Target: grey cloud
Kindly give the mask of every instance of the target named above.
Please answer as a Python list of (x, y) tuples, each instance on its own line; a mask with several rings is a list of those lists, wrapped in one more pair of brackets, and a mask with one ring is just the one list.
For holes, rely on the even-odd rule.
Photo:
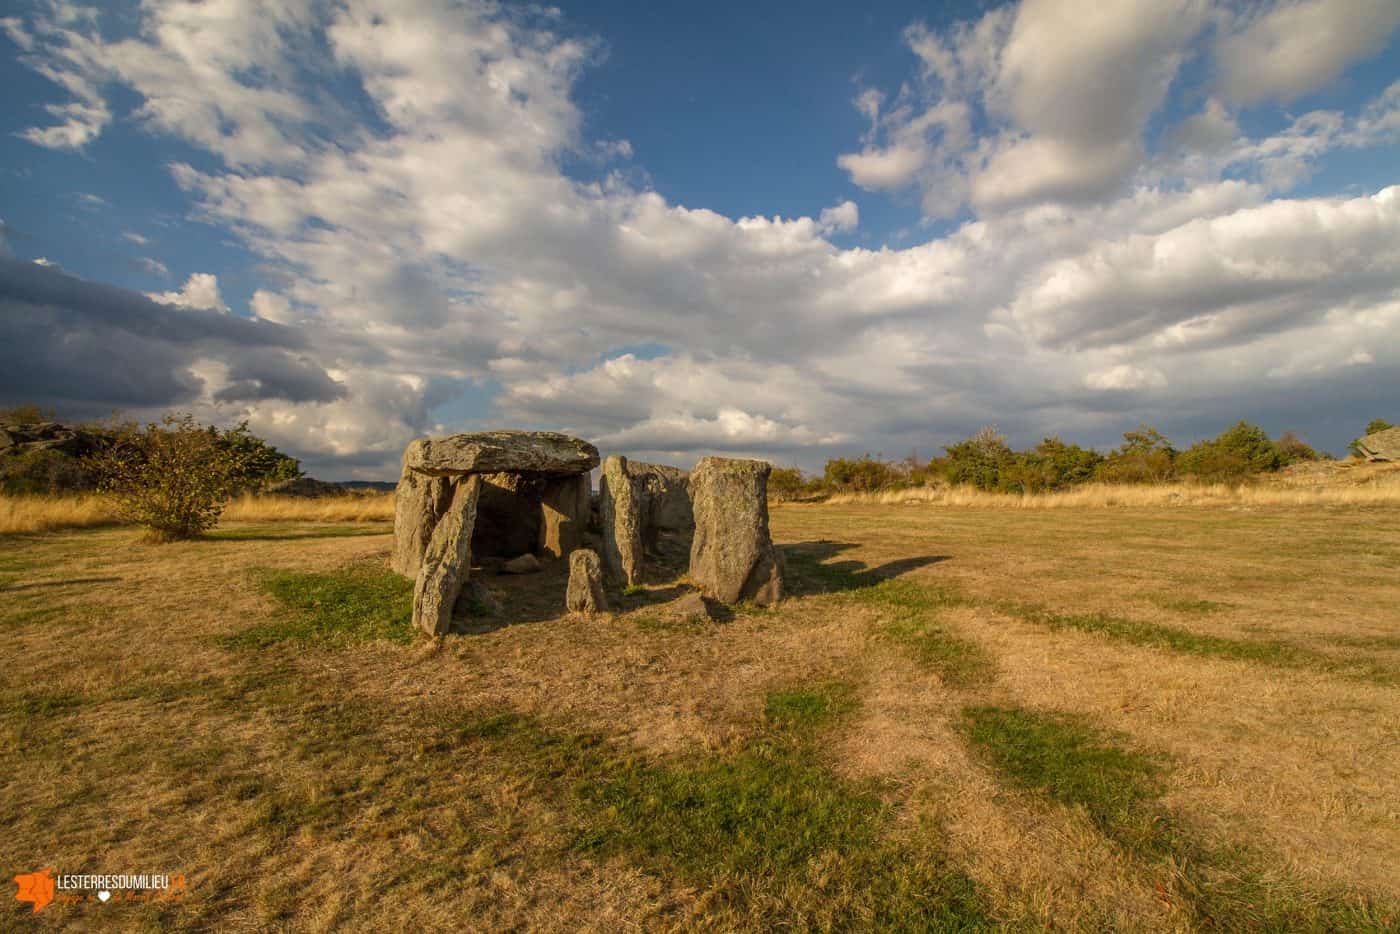
[(79, 279), (55, 268), (0, 257), (0, 396), (9, 401), (31, 401), (70, 407), (154, 407), (196, 402), (205, 386), (190, 368), (203, 358), (227, 364), (231, 382), (222, 392), (225, 399), (283, 399), (295, 402), (324, 402), (339, 398), (344, 390), (306, 355), (306, 339), (297, 331), (267, 322), (214, 311), (171, 308), (119, 287)]

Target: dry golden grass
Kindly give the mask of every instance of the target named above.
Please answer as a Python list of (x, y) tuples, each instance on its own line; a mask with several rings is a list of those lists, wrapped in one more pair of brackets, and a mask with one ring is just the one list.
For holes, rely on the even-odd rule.
[[(656, 626), (676, 587), (662, 579), (620, 601), (620, 613), (592, 619), (560, 615), (566, 571), (481, 578), (509, 610), (505, 619), (442, 643), (273, 644), (236, 650), (220, 640), (285, 614), (256, 584), (259, 568), (319, 572), (385, 560), (390, 538), (378, 526), (235, 520), (208, 540), (155, 546), (126, 528), (3, 539), (0, 551), (0, 864), (12, 870), (186, 871), (191, 897), (171, 909), (51, 905), (42, 920), (77, 929), (101, 930), (114, 910), (146, 929), (762, 929), (824, 904), (758, 883), (737, 903), (731, 882), (671, 874), (635, 853), (580, 849), (576, 799), (550, 790), (573, 756), (538, 767), (524, 746), (459, 745), (453, 732), (489, 711), (513, 711), (559, 736), (588, 735), (654, 763), (718, 761), (762, 731), (768, 691), (841, 680), (858, 706), (824, 737), (814, 755), (852, 788), (873, 780), (892, 810), (894, 840), (936, 844), (975, 884), (993, 920), (1013, 927), (1185, 931), (1197, 925), (1164, 862), (1108, 836), (1082, 811), (1015, 785), (976, 754), (956, 728), (962, 711), (977, 704), (1072, 713), (1168, 759), (1162, 802), (1202, 847), (1242, 845), (1279, 886), (1400, 900), (1392, 855), (1400, 850), (1399, 690), (1391, 683), (1135, 644), (1094, 632), (1050, 629), (1006, 610), (1031, 603), (1061, 614), (1099, 612), (1229, 639), (1281, 639), (1400, 670), (1400, 510), (1391, 505), (1283, 506), (1236, 502), (1222, 509), (910, 509), (868, 504), (775, 507), (771, 527), (788, 552), (792, 596), (775, 610), (742, 609), (719, 625)], [(881, 590), (883, 581), (958, 595), (929, 603), (947, 637), (972, 642), (993, 664), (973, 679), (946, 680), (883, 633), (910, 593)], [(24, 908), (11, 902), (1, 920), (18, 927)], [(823, 593), (830, 578), (854, 588)]]
[(221, 517), (221, 521), (236, 522), (363, 522), (392, 521), (394, 516), (394, 493), (317, 497), (262, 496), (245, 494), (229, 503)]
[[(393, 521), (393, 493), (314, 498), (244, 494), (229, 503), (221, 516), (221, 522), (366, 522)], [(109, 526), (121, 524), (105, 497), (96, 494), (60, 496), (13, 496), (0, 494), (0, 535), (37, 533), (67, 529)]]
[(1379, 465), (1388, 469), (1367, 472), (1367, 479), (1359, 482), (1345, 475), (1287, 475), (1247, 485), (1177, 483), (1153, 485), (1088, 484), (1059, 492), (1031, 494), (1009, 494), (983, 491), (968, 487), (928, 486), (872, 493), (837, 493), (824, 502), (834, 505), (868, 503), (884, 505), (924, 504), (938, 506), (986, 509), (1075, 509), (1116, 507), (1145, 508), (1169, 506), (1240, 506), (1263, 507), (1358, 506), (1400, 505), (1400, 465)]
[(33, 533), (75, 528), (96, 527), (119, 524), (119, 520), (113, 515), (107, 500), (100, 496), (91, 495), (56, 497), (32, 496), (12, 496), (0, 494), (0, 535)]

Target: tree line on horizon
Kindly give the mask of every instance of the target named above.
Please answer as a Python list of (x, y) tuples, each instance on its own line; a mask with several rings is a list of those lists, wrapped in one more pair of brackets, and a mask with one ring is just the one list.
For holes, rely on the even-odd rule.
[[(1205, 483), (1239, 483), (1304, 461), (1335, 460), (1332, 454), (1316, 450), (1290, 431), (1273, 440), (1261, 427), (1242, 420), (1215, 437), (1199, 441), (1184, 450), (1178, 450), (1166, 436), (1147, 424), (1123, 434), (1123, 443), (1106, 454), (1050, 436), (1026, 450), (1014, 450), (1001, 433), (991, 426), (945, 448), (945, 453), (923, 463), (915, 455), (896, 462), (868, 453), (858, 458), (829, 458), (821, 475), (807, 476), (797, 467), (775, 467), (769, 479), (769, 493), (776, 499), (790, 499), (835, 493), (872, 492), (941, 484), (1005, 493), (1036, 493), (1063, 490), (1085, 483), (1148, 484), (1187, 480)], [(1395, 426), (1377, 418), (1366, 425), (1363, 437)], [(1356, 455), (1355, 440), (1349, 448)]]

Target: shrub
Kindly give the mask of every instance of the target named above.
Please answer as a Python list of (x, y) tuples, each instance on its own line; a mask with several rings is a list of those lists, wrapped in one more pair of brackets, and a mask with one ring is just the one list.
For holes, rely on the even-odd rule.
[(168, 541), (195, 537), (215, 525), (226, 501), (246, 481), (246, 468), (238, 453), (220, 442), (218, 431), (199, 426), (190, 415), (166, 415), (160, 424), (149, 424), (143, 429), (133, 424), (116, 427), (111, 445), (88, 459), (87, 464), (98, 479), (99, 488), (110, 495), (120, 517), (149, 528), (157, 540)]
[(1067, 444), (1056, 437), (1049, 437), (1042, 440), (1034, 449), (1017, 454), (1013, 463), (1002, 469), (998, 487), (1004, 491), (1030, 493), (1060, 490), (1093, 479), (1104, 457), (1095, 451), (1072, 444)]
[(252, 435), (245, 420), (234, 428), (219, 433), (213, 427), (208, 430), (217, 437), (216, 443), (241, 465), (242, 479), (249, 486), (262, 486), (300, 478), (304, 474), (297, 459), (282, 453), (262, 439)]
[(826, 462), (823, 479), (827, 488), (843, 492), (869, 492), (885, 488), (902, 479), (896, 466), (867, 454), (857, 459), (834, 458)]
[(951, 484), (968, 484), (984, 490), (994, 490), (1000, 488), (1002, 473), (1014, 464), (1016, 456), (1007, 444), (1005, 437), (992, 427), (987, 427), (980, 430), (971, 438), (945, 448), (946, 456), (936, 463)]
[(1142, 425), (1138, 429), (1123, 433), (1124, 443), (1108, 455), (1098, 467), (1098, 479), (1111, 483), (1157, 483), (1169, 481), (1175, 476), (1177, 453), (1167, 438), (1150, 426)]
[(768, 494), (771, 498), (779, 501), (796, 499), (803, 494), (806, 482), (800, 469), (796, 467), (780, 468), (775, 466), (769, 476), (768, 485)]
[(1281, 456), (1281, 466), (1307, 461), (1314, 461), (1322, 459), (1318, 452), (1291, 431), (1285, 431), (1275, 442), (1275, 446)]
[(15, 454), (9, 454), (0, 459), (0, 492), (12, 495), (52, 495), (69, 492), (91, 490), (95, 485), (93, 476), (79, 461), (69, 455), (55, 449), (34, 449)]
[(1277, 471), (1284, 463), (1283, 455), (1260, 427), (1241, 421), (1214, 439), (1198, 442), (1180, 456), (1178, 466), (1181, 472), (1210, 482), (1232, 482), (1242, 480), (1259, 473)]

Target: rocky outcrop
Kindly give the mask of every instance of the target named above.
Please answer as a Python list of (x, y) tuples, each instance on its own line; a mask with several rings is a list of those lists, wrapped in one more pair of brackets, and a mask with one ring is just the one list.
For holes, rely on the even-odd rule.
[(428, 635), (444, 635), (451, 629), (453, 609), (470, 572), (470, 546), (481, 482), (480, 476), (469, 476), (452, 483), (452, 494), (445, 512), (436, 522), (414, 584), (413, 623)]
[(1368, 460), (1374, 461), (1393, 462), (1400, 461), (1400, 427), (1394, 427), (1368, 435), (1358, 441), (1356, 445), (1359, 454)]
[(473, 474), (518, 473), (558, 477), (587, 473), (600, 464), (598, 450), (587, 442), (558, 433), (500, 430), (414, 440), (405, 451), (403, 463), (406, 468), (431, 476), (448, 476)]
[(600, 481), (600, 511), (604, 542), (604, 558), (610, 573), (626, 587), (638, 583), (643, 563), (642, 515), (642, 490), (630, 474), (627, 458), (613, 454), (603, 462)]
[(690, 563), (690, 576), (706, 596), (727, 605), (746, 599), (765, 606), (780, 600), (783, 592), (782, 558), (771, 542), (767, 502), (767, 479), (772, 466), (762, 461), (707, 457), (700, 460), (688, 478), (695, 524)]
[(21, 454), (34, 451), (49, 450), (75, 457), (82, 457), (99, 449), (106, 440), (102, 434), (85, 429), (66, 426), (52, 421), (37, 422), (10, 422), (0, 423), (0, 454)]
[(570, 554), (570, 571), (566, 595), (566, 609), (571, 612), (588, 614), (608, 611), (608, 605), (603, 584), (602, 564), (597, 553), (588, 549), (577, 549)]

